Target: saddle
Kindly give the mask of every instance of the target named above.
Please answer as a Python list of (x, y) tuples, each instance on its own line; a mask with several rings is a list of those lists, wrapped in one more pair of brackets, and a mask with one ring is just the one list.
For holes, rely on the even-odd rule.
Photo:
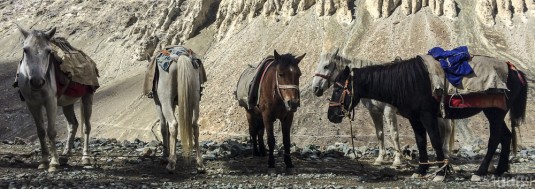
[[(164, 71), (168, 71), (169, 68), (173, 61), (170, 57), (164, 54), (159, 51), (155, 51), (152, 57), (154, 57), (149, 63), (146, 73), (144, 81), (143, 90), (143, 95), (152, 98), (153, 91), (156, 91), (157, 82), (158, 82), (157, 78), (159, 77), (159, 72), (156, 65), (160, 66)], [(176, 45), (172, 45), (170, 46), (166, 46), (164, 49), (173, 54), (178, 55), (186, 55), (192, 59), (192, 64), (195, 69), (199, 69), (199, 76), (201, 87), (201, 94), (202, 96), (202, 91), (204, 87), (202, 86), (207, 80), (206, 73), (202, 62), (193, 51), (182, 46)]]
[(94, 93), (99, 86), (98, 79), (99, 75), (96, 63), (87, 55), (82, 51), (75, 48), (64, 38), (60, 37), (51, 39), (52, 45), (56, 76), (57, 92), (57, 96), (65, 95), (73, 97), (80, 97), (88, 93)]
[(249, 65), (241, 74), (237, 84), (236, 89), (234, 92), (235, 98), (238, 102), (239, 106), (246, 108), (247, 110), (251, 110), (258, 104), (260, 89), (260, 81), (264, 72), (274, 60), (274, 56), (269, 56), (264, 58), (261, 62), (256, 65)]

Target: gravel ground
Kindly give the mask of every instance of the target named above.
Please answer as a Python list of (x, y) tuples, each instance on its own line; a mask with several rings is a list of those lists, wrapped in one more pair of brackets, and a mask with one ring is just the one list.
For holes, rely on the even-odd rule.
[[(137, 140), (120, 142), (114, 139), (92, 139), (90, 145), (93, 157), (91, 166), (82, 166), (80, 154), (81, 149), (80, 140), (76, 139), (74, 156), (70, 157), (68, 166), (61, 166), (55, 174), (37, 169), (39, 154), (39, 145), (18, 138), (13, 141), (3, 141), (0, 145), (0, 188), (468, 188), (531, 188), (535, 187), (535, 147), (524, 148), (511, 165), (511, 172), (501, 177), (486, 176), (483, 182), (469, 182), (472, 173), (476, 170), (481, 159), (483, 150), (476, 147), (464, 147), (455, 151), (453, 158), (455, 172), (447, 177), (444, 182), (438, 183), (429, 180), (409, 178), (416, 163), (412, 158), (417, 156), (413, 147), (406, 146), (404, 152), (406, 158), (402, 166), (394, 168), (387, 164), (380, 166), (371, 165), (377, 152), (376, 147), (357, 147), (355, 151), (360, 160), (355, 160), (350, 145), (343, 143), (339, 143), (323, 148), (311, 144), (302, 148), (292, 147), (292, 156), (297, 170), (291, 173), (286, 171), (281, 157), (277, 157), (276, 173), (268, 173), (266, 157), (251, 157), (251, 147), (242, 139), (232, 139), (220, 143), (209, 141), (202, 142), (202, 149), (206, 163), (206, 173), (197, 173), (195, 166), (181, 157), (178, 159), (176, 171), (172, 174), (167, 173), (161, 157), (161, 148), (158, 141), (145, 142)], [(393, 149), (388, 149), (388, 157), (391, 163)], [(59, 151), (63, 148), (62, 143), (58, 143)], [(179, 154), (182, 148), (178, 147)]]

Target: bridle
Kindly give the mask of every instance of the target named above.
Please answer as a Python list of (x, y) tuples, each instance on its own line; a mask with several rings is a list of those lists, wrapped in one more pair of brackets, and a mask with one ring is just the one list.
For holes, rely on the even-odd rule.
[(333, 107), (338, 108), (338, 107), (342, 108), (342, 111), (344, 115), (344, 117), (347, 117), (352, 119), (353, 121), (354, 117), (354, 109), (352, 110), (353, 112), (353, 117), (351, 118), (351, 113), (350, 111), (345, 109), (344, 106), (344, 102), (346, 98), (346, 96), (349, 96), (350, 97), (349, 108), (351, 108), (353, 101), (354, 93), (353, 91), (348, 89), (349, 83), (352, 78), (352, 77), (351, 73), (348, 78), (345, 80), (345, 84), (343, 85), (339, 82), (335, 82), (335, 86), (336, 85), (340, 87), (343, 87), (342, 93), (338, 101), (333, 101), (332, 98), (329, 102), (329, 107)]
[(276, 81), (276, 85), (277, 89), (276, 90), (278, 95), (279, 95), (283, 102), (285, 102), (285, 100), (281, 93), (281, 89), (293, 89), (297, 90), (297, 91), (299, 95), (299, 87), (296, 85), (280, 85), (278, 79), (278, 71), (276, 71), (276, 76), (275, 74)]

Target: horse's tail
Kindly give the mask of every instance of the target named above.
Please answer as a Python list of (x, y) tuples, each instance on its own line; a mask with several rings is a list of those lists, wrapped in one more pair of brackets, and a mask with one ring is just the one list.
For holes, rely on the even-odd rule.
[(194, 73), (196, 73), (194, 68), (189, 57), (185, 56), (180, 56), (177, 61), (176, 65), (177, 69), (177, 83), (178, 109), (178, 121), (180, 129), (180, 138), (183, 149), (183, 155), (186, 159), (190, 157), (192, 149), (193, 143), (193, 129), (192, 120), (194, 108), (194, 103), (199, 103), (198, 95), (196, 97), (196, 92), (201, 88), (196, 85), (199, 75)]
[(516, 129), (520, 124), (524, 122), (525, 118), (527, 99), (527, 94), (528, 86), (526, 77), (524, 73), (514, 68), (514, 70), (509, 69), (509, 78), (518, 78), (512, 81), (517, 83), (513, 85), (520, 85), (519, 89), (520, 89), (519, 93), (517, 97), (512, 99), (510, 103), (510, 110), (509, 115), (511, 123), (512, 131), (512, 139), (513, 153), (516, 153), (518, 148), (518, 141), (516, 133)]

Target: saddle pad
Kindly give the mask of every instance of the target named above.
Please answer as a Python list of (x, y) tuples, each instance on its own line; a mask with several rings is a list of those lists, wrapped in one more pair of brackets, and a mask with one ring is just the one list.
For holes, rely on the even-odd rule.
[(51, 40), (52, 44), (53, 54), (55, 58), (61, 62), (59, 67), (63, 73), (64, 73), (73, 81), (84, 85), (93, 86), (94, 89), (99, 87), (98, 77), (99, 77), (96, 63), (87, 55), (82, 51), (75, 48), (70, 45), (66, 39), (59, 37)]
[(495, 107), (500, 108), (507, 111), (506, 98), (505, 94), (468, 94), (466, 95), (462, 95), (448, 96), (444, 98), (445, 104), (449, 104), (449, 108), (486, 108)]
[[(157, 64), (165, 71), (168, 71), (170, 65), (172, 61), (173, 61), (171, 57), (161, 53), (157, 55), (156, 60)], [(173, 54), (178, 55), (185, 55), (189, 56), (188, 49), (185, 48), (181, 46), (175, 46), (167, 48), (166, 49), (166, 50)]]
[(507, 63), (491, 57), (477, 55), (470, 59), (468, 63), (475, 72), (463, 78), (461, 84), (457, 88), (450, 84), (446, 81), (444, 72), (439, 62), (429, 55), (420, 55), (428, 70), (431, 82), (433, 95), (441, 96), (443, 90), (447, 90), (447, 94), (451, 95), (454, 94), (460, 94), (479, 93), (488, 91), (490, 89), (497, 89), (508, 90), (506, 85), (508, 73)]
[(235, 92), (235, 96), (238, 101), (239, 105), (249, 110), (253, 109), (258, 103), (260, 88), (260, 82), (263, 73), (274, 59), (273, 56), (269, 56), (264, 59), (256, 66), (250, 65), (243, 71), (237, 84)]

